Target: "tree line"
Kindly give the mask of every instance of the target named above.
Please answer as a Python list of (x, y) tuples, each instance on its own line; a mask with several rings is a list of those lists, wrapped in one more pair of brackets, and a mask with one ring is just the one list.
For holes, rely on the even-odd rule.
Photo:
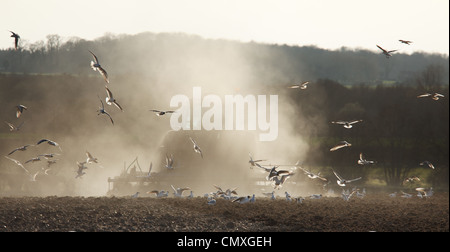
[[(101, 55), (103, 62), (108, 62), (108, 68), (116, 73), (151, 73), (157, 71), (160, 66), (168, 64), (176, 65), (186, 62), (193, 58), (203, 57), (220, 60), (221, 52), (238, 52), (257, 73), (262, 75), (264, 81), (268, 83), (279, 82), (293, 82), (309, 79), (330, 79), (335, 80), (345, 85), (395, 83), (399, 82), (412, 84), (411, 79), (415, 79), (417, 74), (430, 66), (434, 66), (440, 70), (442, 79), (438, 80), (438, 85), (448, 85), (449, 73), (449, 64), (448, 55), (434, 54), (417, 52), (410, 55), (399, 52), (389, 59), (385, 58), (375, 46), (373, 51), (358, 49), (342, 48), (338, 50), (327, 50), (311, 46), (293, 46), (273, 44), (245, 43), (234, 41), (205, 39), (198, 36), (179, 33), (155, 33), (147, 32), (134, 35), (119, 35), (107, 34), (94, 40), (87, 40), (77, 37), (63, 38), (56, 34), (51, 34), (46, 37), (46, 41), (41, 40), (36, 42), (19, 41), (20, 45), (17, 51), (12, 47), (0, 51), (0, 72), (21, 73), (49, 73), (88, 74), (90, 70), (84, 66), (90, 58), (89, 50), (94, 51), (97, 55)], [(268, 73), (279, 73), (275, 76)]]

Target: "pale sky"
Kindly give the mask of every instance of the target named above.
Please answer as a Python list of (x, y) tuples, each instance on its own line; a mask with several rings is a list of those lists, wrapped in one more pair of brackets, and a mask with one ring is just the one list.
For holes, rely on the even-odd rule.
[[(246, 42), (250, 41), (273, 44), (286, 44), (294, 46), (314, 45), (320, 48), (335, 50), (344, 47), (355, 49), (367, 49), (378, 52), (377, 44), (388, 50), (397, 49), (403, 53), (423, 52), (449, 54), (449, 0), (379, 0), (375, 1), (359, 0), (129, 0), (125, 1), (89, 0), (1, 0), (2, 12), (0, 16), (0, 24), (3, 28), (0, 37), (0, 49), (13, 48), (13, 40), (10, 36), (9, 30), (19, 33), (24, 42), (33, 43), (40, 40), (45, 41), (48, 34), (59, 34), (64, 40), (73, 36), (92, 41), (108, 33), (117, 34), (135, 34), (143, 32), (180, 32), (198, 35), (204, 38), (225, 39)], [(399, 43), (399, 39), (414, 41), (410, 46)]]

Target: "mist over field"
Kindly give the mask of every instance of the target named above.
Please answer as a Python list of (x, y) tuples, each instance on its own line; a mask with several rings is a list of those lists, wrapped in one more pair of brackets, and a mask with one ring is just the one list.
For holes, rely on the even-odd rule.
[[(22, 51), (0, 50), (0, 118), (4, 125), (0, 130), (0, 150), (3, 155), (18, 160), (33, 173), (47, 166), (47, 160), (41, 157), (41, 161), (24, 164), (27, 160), (45, 153), (57, 153), (57, 161), (47, 175), (40, 173), (34, 182), (29, 181), (23, 170), (13, 162), (4, 157), (0, 158), (0, 173), (5, 175), (0, 185), (0, 194), (67, 195), (105, 195), (108, 189), (108, 179), (119, 175), (136, 157), (143, 172), (147, 172), (151, 162), (153, 172), (164, 175), (165, 184), (155, 185), (153, 189), (173, 191), (167, 186), (172, 184), (176, 187), (190, 187), (197, 196), (214, 190), (213, 183), (228, 189), (236, 187), (241, 195), (273, 191), (271, 184), (256, 187), (253, 180), (265, 181), (266, 173), (257, 167), (249, 169), (249, 152), (256, 159), (266, 159), (260, 164), (281, 165), (279, 169), (290, 169), (296, 173), (279, 191), (289, 190), (298, 194), (320, 193), (323, 185), (308, 180), (301, 170), (291, 168), (298, 161), (306, 168), (328, 176), (332, 186), (337, 186), (331, 170), (336, 169), (346, 177), (363, 176), (362, 185), (370, 180), (379, 180), (393, 186), (400, 186), (404, 178), (415, 173), (426, 176), (424, 184), (448, 188), (448, 56), (422, 54), (410, 55), (398, 54), (388, 60), (382, 55), (365, 51), (327, 51), (316, 48), (303, 48), (205, 39), (181, 34), (142, 34), (131, 36), (103, 37), (93, 41), (72, 38), (64, 43), (58, 36), (48, 37), (48, 43), (27, 45)], [(171, 98), (180, 94), (189, 97), (192, 117), (193, 87), (201, 87), (202, 96), (215, 95), (222, 98), (227, 95), (278, 95), (278, 136), (275, 141), (263, 142), (258, 140), (259, 131), (240, 130), (228, 131), (185, 130), (173, 131), (170, 126), (170, 114), (158, 117), (150, 109), (177, 110), (169, 105)], [(91, 55), (88, 50), (94, 52), (109, 75), (109, 84), (104, 81), (101, 75), (90, 68)], [(87, 164), (86, 174), (76, 179), (77, 162), (86, 161), (86, 150), (98, 159), (100, 164)], [(373, 168), (361, 167), (356, 164), (360, 151), (379, 162)], [(350, 120), (363, 118), (364, 122), (350, 130), (330, 123), (335, 120)], [(437, 101), (416, 98), (422, 92), (440, 92), (446, 97)], [(123, 110), (105, 104), (106, 84)], [(329, 149), (343, 139), (352, 142), (352, 147), (331, 154)], [(101, 105), (98, 95), (115, 122), (113, 126), (106, 115), (98, 115), (97, 111)], [(428, 159), (437, 167), (433, 174), (417, 164)], [(166, 154), (175, 158), (175, 170), (168, 170), (164, 167)], [(203, 152), (203, 159), (195, 152), (189, 137), (195, 139)], [(310, 86), (304, 90), (286, 88), (310, 80)], [(20, 118), (16, 118), (15, 107), (18, 103), (27, 106)], [(41, 139), (49, 139), (59, 143), (61, 149), (44, 143), (36, 145)], [(18, 132), (10, 132), (6, 122), (23, 125)], [(8, 155), (13, 149), (27, 144), (35, 145)], [(210, 108), (202, 108), (202, 114)], [(396, 175), (389, 175), (392, 169)]]

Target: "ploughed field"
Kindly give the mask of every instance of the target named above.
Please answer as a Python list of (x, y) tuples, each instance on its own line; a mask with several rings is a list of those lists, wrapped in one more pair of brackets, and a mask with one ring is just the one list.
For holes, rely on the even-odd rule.
[(91, 232), (103, 231), (114, 232), (252, 232), (367, 232), (371, 231), (384, 232), (449, 232), (449, 193), (438, 192), (429, 198), (403, 198), (399, 196), (392, 198), (386, 193), (368, 194), (363, 198), (351, 198), (348, 202), (339, 197), (323, 197), (317, 200), (306, 197), (302, 203), (290, 202), (280, 197), (274, 200), (256, 197), (256, 202), (241, 204), (218, 198), (216, 205), (207, 205), (207, 198), (199, 197), (189, 199), (185, 198), (123, 197), (61, 197), (57, 196), (39, 197), (0, 197), (0, 232), (45, 232), (49, 231), (64, 232), (72, 231)]

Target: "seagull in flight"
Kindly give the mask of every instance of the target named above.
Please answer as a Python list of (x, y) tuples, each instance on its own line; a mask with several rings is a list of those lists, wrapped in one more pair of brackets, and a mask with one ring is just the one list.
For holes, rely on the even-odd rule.
[(86, 174), (83, 170), (87, 169), (88, 167), (85, 166), (86, 162), (79, 162), (77, 161), (78, 168), (77, 172), (77, 176), (74, 178), (77, 178), (83, 176), (85, 174)]
[(406, 178), (403, 182), (403, 186), (404, 185), (408, 183), (413, 183), (417, 181), (418, 182), (420, 182), (420, 178), (416, 176), (414, 176)]
[(398, 51), (396, 50), (391, 50), (389, 51), (384, 49), (378, 45), (376, 45), (378, 48), (382, 50), (382, 52), (386, 57), (387, 58), (391, 57), (393, 52)]
[(424, 161), (422, 162), (418, 165), (424, 166), (425, 165), (432, 169), (435, 169), (434, 165), (430, 162), (428, 161)]
[(154, 109), (150, 109), (152, 110), (148, 110), (153, 112), (158, 116), (162, 116), (169, 113), (175, 113), (175, 111), (163, 111)]
[(325, 178), (321, 176), (320, 177), (320, 173), (316, 174), (309, 171), (300, 166), (300, 169), (304, 171), (304, 172), (309, 178), (314, 179), (319, 179), (325, 182), (326, 182), (329, 180)]
[(284, 170), (277, 171), (278, 166), (273, 166), (272, 168), (268, 168), (264, 167), (257, 163), (255, 163), (256, 166), (260, 168), (269, 173), (269, 175), (265, 178), (268, 180), (273, 180), (274, 177), (278, 177), (278, 176), (287, 174), (288, 175), (293, 175), (295, 174), (290, 171)]
[(333, 124), (336, 124), (343, 125), (343, 127), (349, 129), (353, 127), (352, 125), (359, 122), (361, 122), (364, 120), (355, 120), (351, 121), (332, 121)]
[(23, 122), (18, 126), (17, 127), (13, 124), (5, 121), (6, 124), (10, 127), (10, 131), (19, 131), (22, 126), (24, 122)]
[(267, 177), (267, 180), (272, 180), (273, 177), (277, 177), (285, 174), (292, 175), (293, 175), (293, 173), (289, 171), (285, 170), (283, 170), (277, 171), (278, 166), (274, 166), (270, 169), (269, 174)]
[(363, 153), (360, 153), (360, 157), (358, 161), (357, 162), (358, 164), (363, 165), (369, 164), (373, 164), (376, 162), (374, 161), (369, 161), (364, 158)]
[(274, 185), (274, 189), (280, 189), (282, 186), (291, 175), (293, 175), (293, 173), (289, 174), (285, 174), (281, 176), (281, 178), (277, 177), (279, 176), (273, 177)]
[(307, 89), (308, 86), (307, 85), (311, 82), (307, 81), (305, 81), (300, 84), (292, 85), (287, 88), (290, 88), (295, 89), (299, 88), (303, 90), (306, 89)]
[(42, 156), (47, 159), (55, 157), (55, 155), (59, 155), (61, 154), (54, 153), (51, 153), (47, 154), (40, 154), (37, 156)]
[(186, 190), (190, 190), (192, 189), (188, 187), (182, 188), (175, 188), (172, 184), (171, 187), (174, 191), (175, 198), (176, 197), (182, 197), (182, 193)]
[(441, 98), (445, 97), (445, 96), (439, 93), (433, 93), (435, 94), (427, 93), (423, 93), (425, 94), (418, 95), (417, 98), (431, 97), (432, 99), (437, 101), (438, 100)]
[(363, 177), (359, 177), (354, 179), (349, 180), (345, 179), (338, 174), (338, 173), (333, 170), (333, 172), (337, 178), (338, 179), (337, 182), (338, 185), (344, 187), (342, 186), (347, 186), (345, 185), (354, 181), (360, 180)]
[(402, 39), (398, 40), (402, 43), (409, 45), (414, 42), (411, 41), (405, 40), (400, 40)]
[(173, 155), (171, 154), (170, 158), (166, 153), (166, 162), (165, 167), (170, 170), (173, 170), (174, 168), (173, 164), (174, 162)]
[(97, 57), (93, 52), (89, 50), (89, 51), (92, 55), (94, 59), (94, 61), (91, 61), (90, 66), (91, 64), (91, 68), (95, 71), (99, 71), (99, 72), (103, 77), (106, 82), (109, 83), (108, 75), (105, 69), (103, 69), (99, 62), (98, 58)]
[(194, 146), (193, 148), (195, 152), (200, 154), (203, 159), (203, 157), (202, 150), (200, 148), (195, 141), (195, 140), (190, 137), (191, 142), (195, 145)]
[(10, 155), (17, 151), (23, 151), (28, 150), (26, 149), (30, 146), (35, 146), (33, 145), (28, 145), (30, 144), (22, 146), (21, 146), (15, 149), (8, 154), (9, 155)]
[(19, 118), (25, 109), (26, 111), (27, 109), (27, 107), (23, 105), (20, 104), (16, 106), (16, 117)]
[(114, 99), (113, 95), (109, 88), (106, 85), (105, 87), (107, 94), (107, 98), (106, 96), (105, 100), (108, 105), (112, 105), (113, 104), (122, 111), (123, 111), (122, 107), (120, 106), (116, 100), (117, 99)]
[(98, 163), (98, 159), (93, 157), (87, 150), (86, 152), (86, 157), (87, 155), (86, 163), (90, 164), (91, 163)]
[(250, 160), (248, 161), (251, 165), (250, 169), (251, 168), (254, 167), (257, 163), (258, 162), (267, 161), (265, 160), (253, 160), (253, 158), (250, 152), (249, 154)]
[(110, 114), (105, 110), (104, 105), (101, 99), (100, 100), (100, 96), (99, 98), (102, 106), (98, 108), (100, 109), (98, 111), (97, 109), (98, 115), (103, 114), (107, 115), (110, 119), (111, 122), (114, 126), (114, 122)]
[(335, 151), (342, 148), (351, 146), (351, 144), (346, 141), (341, 141), (340, 144), (335, 146), (330, 149), (330, 151)]
[(30, 162), (34, 163), (35, 162), (41, 161), (40, 157), (38, 156), (39, 157), (35, 157), (30, 159), (25, 162), (25, 164)]
[(40, 143), (46, 142), (50, 145), (58, 147), (61, 151), (62, 151), (62, 150), (59, 144), (58, 143), (51, 140), (46, 139), (42, 139), (36, 143), (38, 144), (36, 145), (42, 144)]
[(224, 196), (226, 198), (230, 198), (231, 196), (231, 194), (238, 195), (237, 191), (236, 193), (237, 187), (232, 189), (229, 188), (225, 191), (223, 191), (221, 187), (216, 185), (212, 185), (218, 190), (216, 194), (220, 196)]
[(15, 50), (19, 49), (18, 48), (18, 42), (20, 38), (20, 36), (16, 33), (12, 31), (9, 32), (11, 32), (11, 36), (9, 37), (14, 37), (14, 42)]

